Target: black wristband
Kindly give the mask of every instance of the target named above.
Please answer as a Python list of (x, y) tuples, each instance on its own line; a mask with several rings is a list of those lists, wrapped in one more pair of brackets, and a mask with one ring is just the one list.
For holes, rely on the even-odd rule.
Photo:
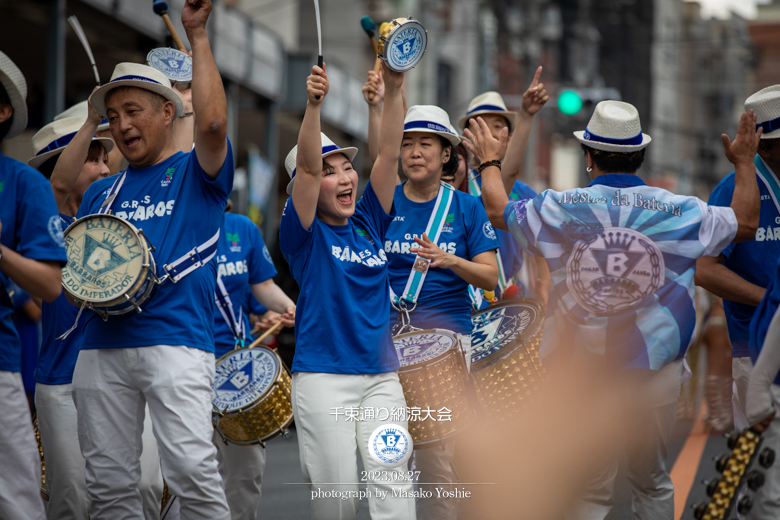
[(488, 161), (484, 162), (477, 167), (478, 172), (482, 173), (484, 169), (489, 167), (494, 166), (501, 170), (501, 162), (498, 160), (490, 160), (492, 161)]

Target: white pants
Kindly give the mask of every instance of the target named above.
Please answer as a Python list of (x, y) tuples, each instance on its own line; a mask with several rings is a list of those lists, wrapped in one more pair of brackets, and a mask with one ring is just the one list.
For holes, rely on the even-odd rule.
[[(377, 464), (368, 453), (369, 438), (376, 428), (389, 423), (408, 427), (407, 421), (345, 421), (343, 416), (335, 417), (331, 413), (333, 407), (378, 408), (406, 408), (406, 402), (397, 373), (355, 375), (297, 372), (292, 375), (293, 403), (303, 477), (312, 493), (334, 491), (358, 492), (358, 478), (356, 450), (360, 452), (365, 470), (383, 475), (396, 471), (407, 471), (405, 466), (388, 469)], [(412, 481), (406, 479), (393, 481), (369, 480), (367, 486), (370, 515), (373, 520), (416, 520), (414, 498), (393, 497), (393, 491), (411, 493), (413, 489)], [(312, 520), (354, 519), (359, 508), (359, 499), (315, 498), (311, 504)], [(377, 498), (377, 491), (388, 494), (384, 500)]]
[(0, 455), (0, 511), (0, 517), (4, 520), (44, 520), (46, 517), (43, 500), (40, 495), (41, 473), (41, 462), (37, 447), (29, 406), (24, 390), (21, 373), (17, 372), (0, 371)]
[(227, 520), (229, 515), (224, 492), (217, 468), (216, 449), (212, 443), (211, 402), (215, 368), (214, 355), (197, 349), (180, 346), (159, 345), (140, 348), (81, 350), (73, 376), (73, 396), (78, 412), (79, 443), (86, 462), (86, 476), (92, 520), (142, 519), (142, 504), (138, 484), (141, 477), (140, 463), (144, 410), (147, 403), (153, 424), (153, 433), (157, 440), (162, 472), (170, 491), (180, 503), (181, 517), (187, 520)]
[(414, 451), (414, 469), (420, 471), (418, 482), (440, 484), (452, 482), (452, 486), (425, 484), (419, 485), (417, 489), (432, 492), (431, 498), (417, 498), (417, 514), (418, 520), (456, 520), (458, 515), (458, 500), (451, 498), (439, 498), (436, 488), (445, 489), (453, 492), (458, 482), (455, 465), (456, 442), (450, 442), (443, 445)]
[(749, 378), (753, 367), (750, 357), (738, 357), (732, 358), (732, 371), (733, 385), (732, 402), (734, 425), (735, 429), (742, 430), (749, 427), (745, 410), (746, 395)]
[[(49, 385), (37, 383), (35, 397), (39, 430), (43, 447), (46, 472), (46, 489), (49, 499), (46, 509), (48, 517), (53, 520), (82, 520), (88, 517), (89, 505), (85, 476), (85, 461), (79, 449), (76, 406), (73, 401), (71, 384)], [(145, 520), (159, 520), (163, 483), (157, 448), (157, 442), (153, 435), (151, 418), (147, 407), (145, 415), (142, 439), (143, 449), (141, 456), (141, 477), (139, 488), (143, 502), (143, 512)]]
[(264, 447), (259, 444), (243, 446), (230, 443), (226, 444), (215, 430), (213, 437), (213, 442), (218, 450), (217, 458), (224, 483), (227, 502), (232, 520), (256, 520), (261, 496), (261, 483), (266, 461), (266, 452)]

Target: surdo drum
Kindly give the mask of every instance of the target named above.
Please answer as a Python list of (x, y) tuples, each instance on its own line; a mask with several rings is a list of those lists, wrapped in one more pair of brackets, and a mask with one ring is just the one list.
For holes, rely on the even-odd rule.
[(475, 386), (478, 400), (483, 409), (492, 419), (503, 420), (526, 408), (530, 403), (541, 382), (547, 377), (539, 359), (539, 350), (542, 334), (544, 314), (540, 305), (532, 299), (506, 301), (472, 313), (471, 376)]
[(293, 421), (293, 410), (291, 402), (291, 375), (276, 352), (264, 346), (237, 349), (227, 353), (216, 361), (216, 371), (213, 389), (214, 425), (224, 441), (242, 445), (258, 444), (270, 439), (279, 434), (288, 435), (287, 427)]
[(410, 17), (395, 19), (388, 23), (381, 32), (377, 44), (377, 57), (384, 61), (388, 68), (396, 72), (405, 72), (416, 66), (422, 58), (427, 46), (427, 32), (419, 22)]
[(408, 331), (393, 338), (400, 363), (399, 377), (405, 396), (407, 407), (418, 407), (423, 410), (430, 409), (437, 411), (445, 408), (451, 411), (451, 421), (445, 421), (428, 419), (408, 422), (408, 429), (413, 439), (415, 448), (423, 448), (435, 446), (453, 440), (454, 436), (464, 430), (474, 422), (476, 414), (468, 393), (468, 373), (458, 337), (450, 331), (438, 329)]
[(106, 214), (84, 216), (72, 224), (64, 232), (68, 261), (62, 272), (62, 286), (78, 305), (93, 309), (105, 319), (110, 315), (118, 315), (133, 311), (141, 312), (141, 304), (149, 298), (157, 283), (155, 262), (152, 253), (153, 249), (142, 231), (123, 219)]

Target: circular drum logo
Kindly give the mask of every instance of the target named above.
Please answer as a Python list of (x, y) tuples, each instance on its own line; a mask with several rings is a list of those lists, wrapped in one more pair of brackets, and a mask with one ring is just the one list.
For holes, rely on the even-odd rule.
[(626, 228), (613, 227), (604, 229), (603, 233), (590, 242), (579, 240), (574, 247), (567, 264), (567, 286), (577, 302), (587, 310), (596, 314), (607, 316), (629, 309), (637, 305), (641, 299), (654, 293), (664, 285), (665, 269), (662, 253), (656, 244), (642, 233)]
[(239, 349), (217, 362), (215, 374), (213, 404), (221, 411), (231, 411), (248, 406), (262, 396), (265, 392), (275, 381), (279, 367), (274, 355), (263, 349), (253, 349)]
[(537, 319), (537, 310), (532, 306), (520, 304), (498, 308), (472, 316), (472, 322), (473, 328), (471, 336), (471, 364), (476, 363), (499, 351), (502, 347), (510, 345), (528, 329)]
[(372, 434), (369, 440), (368, 447), (369, 452), (373, 460), (378, 464), (387, 468), (391, 468), (400, 466), (406, 463), (412, 454), (413, 442), (411, 437), (407, 430), (401, 426), (393, 424), (389, 424), (377, 428)]
[(421, 334), (415, 334), (393, 340), (399, 359), (401, 366), (407, 366), (432, 359), (441, 354), (447, 351), (455, 345), (455, 338), (447, 335), (435, 333), (425, 333)]
[(169, 79), (182, 82), (191, 81), (192, 77), (192, 58), (187, 54), (175, 49), (167, 48), (160, 48), (152, 50), (147, 57), (149, 65), (161, 72)]
[(425, 49), (425, 35), (423, 31), (415, 25), (411, 25), (401, 29), (389, 44), (388, 63), (393, 70), (404, 71), (414, 67), (420, 59)]

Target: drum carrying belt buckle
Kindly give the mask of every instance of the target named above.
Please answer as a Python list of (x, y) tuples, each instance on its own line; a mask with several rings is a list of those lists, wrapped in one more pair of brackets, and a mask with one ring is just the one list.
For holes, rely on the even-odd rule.
[[(166, 274), (158, 280), (160, 284), (167, 279), (170, 279), (172, 283), (177, 283), (176, 275), (179, 273), (179, 265), (177, 265), (172, 268), (169, 264), (166, 264), (162, 266)], [(198, 268), (204, 265), (203, 259), (200, 254), (197, 248), (195, 248), (188, 252), (189, 258), (194, 264), (186, 267), (194, 267)]]

